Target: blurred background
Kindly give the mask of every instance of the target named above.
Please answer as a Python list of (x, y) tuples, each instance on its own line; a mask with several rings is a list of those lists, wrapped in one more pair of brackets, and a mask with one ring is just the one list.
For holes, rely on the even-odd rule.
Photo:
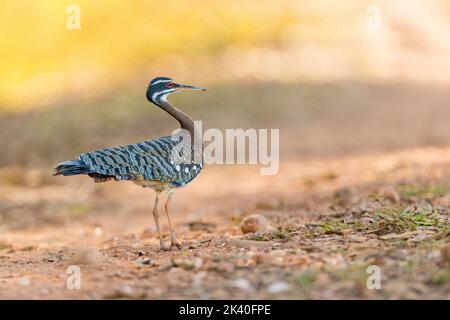
[[(0, 125), (1, 147), (0, 166), (18, 166), (48, 168), (55, 163), (74, 157), (79, 152), (116, 144), (125, 144), (171, 132), (178, 124), (145, 100), (145, 91), (149, 80), (156, 76), (169, 76), (183, 83), (208, 86), (209, 90), (203, 94), (186, 94), (174, 96), (171, 100), (195, 119), (205, 121), (204, 127), (227, 128), (280, 128), (282, 159), (374, 152), (425, 145), (444, 145), (450, 142), (448, 123), (450, 112), (450, 0), (344, 1), (255, 0), (235, 1), (133, 1), (24, 1), (2, 1), (0, 15)], [(80, 8), (80, 29), (66, 27), (73, 22), (72, 4)]]
[[(129, 296), (130, 289), (116, 289), (125, 280), (139, 298), (207, 298), (340, 297), (421, 298), (450, 296), (450, 269), (441, 270), (437, 257), (450, 257), (448, 212), (450, 207), (450, 0), (240, 0), (170, 0), (166, 1), (140, 0), (117, 1), (97, 0), (1, 0), (0, 9), (0, 284), (9, 290), (0, 291), (0, 298), (109, 298)], [(175, 196), (171, 213), (180, 240), (195, 247), (187, 253), (203, 258), (202, 273), (208, 273), (203, 291), (196, 292), (197, 261), (184, 270), (180, 263), (168, 273), (158, 271), (166, 258), (187, 252), (160, 252), (150, 211), (155, 194), (129, 183), (94, 184), (88, 177), (52, 177), (54, 165), (86, 151), (145, 140), (171, 133), (179, 124), (145, 98), (148, 81), (157, 76), (170, 76), (177, 82), (208, 87), (208, 91), (176, 94), (169, 99), (196, 120), (203, 120), (203, 128), (280, 128), (280, 174), (261, 177), (258, 166), (207, 166), (201, 176)], [(113, 262), (94, 274), (83, 274), (83, 287), (92, 290), (65, 290), (63, 284), (64, 264), (78, 246), (96, 246)], [(258, 242), (266, 238), (242, 234), (239, 223), (252, 212), (265, 216), (281, 233), (276, 233), (277, 250), (244, 250), (229, 241), (247, 239)], [(366, 263), (390, 267), (383, 275), (383, 291), (366, 290)], [(281, 282), (284, 292), (277, 296), (264, 289)], [(134, 260), (151, 256), (146, 268)], [(246, 260), (261, 257), (249, 269)], [(167, 225), (162, 223), (163, 233), (168, 235)]]

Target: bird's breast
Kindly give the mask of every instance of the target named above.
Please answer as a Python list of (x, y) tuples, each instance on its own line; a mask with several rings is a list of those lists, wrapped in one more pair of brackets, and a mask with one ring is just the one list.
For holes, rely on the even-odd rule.
[(164, 191), (170, 189), (170, 185), (168, 183), (160, 182), (162, 181), (150, 180), (134, 180), (133, 182), (137, 185), (141, 186), (142, 187), (150, 188), (156, 191)]

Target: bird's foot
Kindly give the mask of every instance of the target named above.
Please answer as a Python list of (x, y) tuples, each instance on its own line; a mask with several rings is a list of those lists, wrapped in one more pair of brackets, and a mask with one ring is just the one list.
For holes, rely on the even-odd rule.
[(180, 250), (184, 249), (183, 248), (183, 245), (179, 243), (176, 239), (172, 239), (171, 244), (171, 248), (175, 247)]
[(171, 246), (166, 245), (165, 243), (161, 242), (160, 245), (160, 250), (163, 251), (169, 251), (171, 250)]
[(181, 250), (183, 249), (183, 245), (181, 244), (176, 240), (174, 242), (172, 239), (170, 246), (165, 244), (166, 243), (161, 243), (160, 246), (160, 250), (163, 251), (170, 251), (174, 248)]

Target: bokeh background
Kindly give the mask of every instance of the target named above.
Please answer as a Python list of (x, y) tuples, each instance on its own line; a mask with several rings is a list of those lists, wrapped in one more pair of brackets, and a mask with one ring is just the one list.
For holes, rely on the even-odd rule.
[[(449, 246), (450, 171), (450, 0), (207, 0), (129, 0), (125, 1), (89, 0), (2, 0), (0, 6), (0, 282), (0, 298), (90, 299), (115, 298), (161, 299), (274, 298), (448, 298), (450, 290)], [(169, 99), (196, 120), (203, 120), (203, 128), (280, 128), (280, 174), (262, 177), (257, 166), (207, 166), (196, 180), (175, 195), (170, 216), (186, 251), (160, 252), (151, 210), (155, 194), (130, 183), (95, 184), (86, 177), (52, 177), (54, 164), (75, 158), (79, 153), (110, 146), (132, 143), (171, 133), (179, 124), (144, 98), (149, 80), (157, 76), (169, 76), (182, 83), (208, 87), (208, 91), (177, 94)], [(248, 214), (262, 214), (278, 231), (267, 235), (243, 234), (239, 225)], [(66, 290), (65, 283), (66, 264), (87, 262), (92, 271), (83, 271), (83, 290)], [(383, 290), (367, 290), (367, 265), (382, 265)], [(73, 17), (73, 5), (80, 9), (80, 29), (67, 28)], [(162, 230), (166, 236), (170, 233), (161, 210)]]
[[(54, 163), (73, 157), (80, 152), (110, 145), (129, 143), (171, 132), (177, 123), (145, 100), (145, 91), (149, 80), (158, 75), (170, 76), (181, 82), (207, 86), (210, 90), (203, 94), (184, 94), (171, 98), (195, 119), (205, 121), (205, 128), (281, 128), (282, 157), (331, 156), (420, 146), (449, 144), (448, 123), (450, 112), (450, 0), (348, 1), (274, 1), (270, 0), (222, 1), (68, 1), (2, 1), (0, 15), (0, 130), (1, 166), (49, 167)], [(72, 30), (65, 27), (71, 14), (65, 10), (75, 3), (81, 10), (81, 28)]]

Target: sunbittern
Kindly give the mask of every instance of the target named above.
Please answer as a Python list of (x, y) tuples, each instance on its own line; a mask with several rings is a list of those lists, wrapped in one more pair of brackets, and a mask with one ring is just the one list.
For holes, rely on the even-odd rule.
[[(166, 77), (157, 77), (150, 82), (146, 93), (147, 99), (168, 113), (180, 123), (181, 128), (190, 134), (190, 139), (177, 135), (167, 136), (128, 145), (108, 148), (81, 154), (77, 160), (66, 161), (56, 166), (54, 175), (62, 175), (67, 176), (85, 174), (93, 178), (96, 182), (130, 180), (141, 186), (156, 190), (156, 195), (153, 212), (161, 248), (163, 250), (169, 250), (174, 246), (182, 248), (181, 244), (177, 241), (175, 233), (171, 225), (169, 214), (169, 206), (174, 190), (185, 185), (191, 181), (199, 174), (203, 167), (203, 161), (201, 143), (199, 148), (195, 147), (196, 141), (201, 141), (201, 137), (196, 137), (196, 132), (193, 120), (184, 113), (170, 104), (167, 100), (167, 95), (183, 90), (207, 90), (203, 88), (179, 84)], [(162, 191), (167, 191), (168, 196), (164, 206), (168, 221), (171, 237), (171, 246), (165, 246), (159, 224), (158, 204), (160, 195)], [(172, 155), (177, 154), (185, 161), (176, 161)], [(188, 157), (182, 155), (180, 150), (188, 150)]]

